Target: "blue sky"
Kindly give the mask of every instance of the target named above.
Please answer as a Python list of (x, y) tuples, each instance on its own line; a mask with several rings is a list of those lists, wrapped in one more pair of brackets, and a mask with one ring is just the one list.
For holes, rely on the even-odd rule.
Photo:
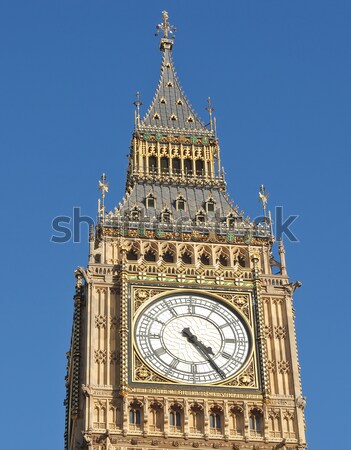
[(72, 215), (72, 207), (79, 206), (83, 214), (96, 217), (97, 182), (102, 172), (106, 172), (110, 183), (106, 206), (112, 209), (123, 195), (127, 157), (133, 125), (133, 104), (135, 92), (140, 89), (144, 112), (151, 101), (158, 79), (161, 54), (158, 49), (158, 39), (153, 36), (155, 24), (160, 22), (161, 11), (166, 8), (178, 30), (173, 56), (185, 92), (201, 117), (206, 120), (206, 98), (212, 96), (229, 192), (237, 205), (253, 218), (259, 214), (258, 189), (263, 182), (270, 194), (269, 207), (284, 206), (284, 216), (300, 215), (292, 226), (299, 243), (286, 243), (287, 269), (292, 280), (301, 280), (304, 286), (295, 293), (298, 341), (304, 393), (307, 397), (307, 433), (310, 450), (351, 449), (343, 437), (350, 423), (350, 352), (348, 348), (350, 312), (349, 294), (346, 282), (349, 278), (349, 254), (350, 192), (348, 178), (350, 165), (351, 73), (351, 2), (347, 0), (288, 0), (158, 1), (122, 3), (115, 0), (1, 0), (0, 5), (0, 122), (2, 230), (2, 325), (0, 329), (2, 405), (0, 419), (3, 428), (0, 450), (59, 450), (63, 447), (65, 353), (69, 347), (75, 267), (87, 264), (87, 229), (82, 227), (81, 243), (52, 244), (51, 221), (57, 215)]

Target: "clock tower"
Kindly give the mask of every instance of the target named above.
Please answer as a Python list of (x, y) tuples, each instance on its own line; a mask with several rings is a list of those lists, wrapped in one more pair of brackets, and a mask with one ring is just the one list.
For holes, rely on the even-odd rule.
[[(112, 450), (190, 449), (261, 450), (305, 448), (304, 399), (302, 395), (295, 333), (292, 295), (299, 282), (291, 283), (287, 274), (283, 243), (274, 244), (270, 218), (266, 216), (267, 196), (262, 185), (260, 195), (264, 212), (261, 223), (252, 222), (230, 201), (221, 167), (219, 146), (210, 99), (208, 104), (209, 124), (205, 126), (191, 106), (182, 89), (175, 71), (172, 54), (174, 28), (169, 24), (167, 12), (163, 12), (163, 21), (158, 27), (162, 57), (160, 79), (153, 101), (144, 117), (140, 116), (141, 101), (138, 94), (136, 101), (135, 125), (130, 148), (125, 197), (110, 213), (105, 210), (104, 199), (108, 188), (105, 176), (100, 180), (101, 199), (98, 210), (98, 224), (90, 233), (89, 258), (87, 268), (77, 268), (71, 345), (67, 356), (65, 449)], [(272, 257), (272, 245), (278, 245), (279, 262)]]

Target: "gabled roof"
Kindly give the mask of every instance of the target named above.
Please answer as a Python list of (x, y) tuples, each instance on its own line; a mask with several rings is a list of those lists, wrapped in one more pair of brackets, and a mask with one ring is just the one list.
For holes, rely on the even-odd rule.
[(158, 86), (152, 103), (144, 118), (140, 122), (139, 128), (165, 129), (174, 131), (177, 130), (185, 132), (190, 131), (195, 132), (197, 131), (202, 132), (211, 133), (197, 116), (195, 112), (192, 108), (181, 87), (180, 81), (177, 76), (171, 54), (172, 44), (171, 40), (163, 39), (160, 46), (163, 53), (161, 68), (161, 74)]

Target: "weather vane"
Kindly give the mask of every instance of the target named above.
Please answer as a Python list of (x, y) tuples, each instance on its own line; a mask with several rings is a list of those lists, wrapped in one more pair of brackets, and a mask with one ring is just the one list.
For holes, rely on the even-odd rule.
[(266, 193), (265, 186), (262, 184), (260, 187), (258, 202), (259, 200), (262, 204), (262, 207), (264, 215), (265, 218), (266, 216), (266, 208), (269, 196), (269, 195), (270, 194)]
[(159, 23), (161, 24), (156, 25), (156, 29), (155, 36), (158, 36), (161, 31), (163, 31), (163, 38), (166, 39), (170, 39), (168, 38), (174, 39), (175, 37), (176, 28), (172, 25), (170, 23), (168, 20), (169, 16), (167, 11), (163, 11), (162, 14), (162, 18), (163, 22)]
[(98, 203), (98, 212), (99, 216), (104, 217), (105, 208), (104, 201), (106, 193), (107, 191), (108, 193), (108, 183), (106, 180), (106, 176), (104, 172), (101, 177), (101, 180), (99, 180), (99, 184), (98, 188), (101, 192), (101, 203), (99, 198)]

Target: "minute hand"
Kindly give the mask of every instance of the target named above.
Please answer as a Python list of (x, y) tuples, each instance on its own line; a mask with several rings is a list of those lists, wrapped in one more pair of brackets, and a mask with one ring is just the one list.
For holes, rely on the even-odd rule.
[(206, 359), (222, 378), (225, 378), (225, 373), (219, 368), (210, 355), (210, 354), (214, 354), (212, 349), (211, 347), (207, 347), (200, 341), (198, 339), (194, 334), (192, 334), (189, 328), (184, 328), (182, 332), (183, 336), (187, 337), (188, 341), (192, 343), (197, 349)]

